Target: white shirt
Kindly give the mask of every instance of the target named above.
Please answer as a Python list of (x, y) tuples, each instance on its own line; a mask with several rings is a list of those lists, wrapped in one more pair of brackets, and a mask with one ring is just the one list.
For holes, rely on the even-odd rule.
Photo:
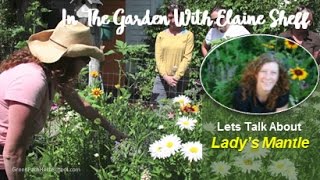
[(234, 25), (230, 24), (226, 32), (223, 33), (219, 31), (219, 30), (215, 28), (211, 28), (207, 34), (205, 38), (205, 41), (207, 45), (210, 45), (210, 42), (223, 38), (225, 39), (239, 36), (249, 34), (251, 33), (244, 27), (240, 25)]

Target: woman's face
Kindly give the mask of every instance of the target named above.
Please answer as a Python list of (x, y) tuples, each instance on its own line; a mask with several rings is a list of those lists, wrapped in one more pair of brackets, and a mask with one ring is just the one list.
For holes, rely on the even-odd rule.
[(75, 74), (77, 74), (77, 76), (83, 67), (84, 67), (89, 63), (90, 59), (89, 57), (76, 57), (74, 62), (76, 63), (74, 64)]
[(279, 78), (279, 67), (277, 63), (275, 62), (271, 62), (263, 64), (260, 70), (256, 76), (257, 84), (256, 83), (257, 92), (261, 92), (270, 93), (273, 88), (276, 84)]
[[(226, 24), (225, 26), (221, 26), (217, 25), (217, 21), (219, 14), (219, 10), (216, 10), (212, 12), (210, 16), (212, 21), (214, 21), (214, 25), (213, 23), (212, 27), (217, 29), (218, 30), (223, 33), (226, 32), (227, 28)], [(220, 24), (224, 24), (226, 20), (225, 18), (220, 18), (219, 21), (220, 19)]]
[(63, 57), (62, 61), (64, 62), (60, 65), (65, 66), (61, 68), (65, 68), (64, 73), (65, 71), (64, 76), (69, 79), (69, 78), (73, 78), (72, 79), (77, 77), (82, 68), (86, 66), (90, 60), (90, 58), (88, 57), (84, 57), (85, 56), (81, 57)]
[(175, 21), (174, 17), (174, 13), (171, 12), (167, 14), (168, 22), (169, 20), (169, 26), (172, 27), (177, 27)]

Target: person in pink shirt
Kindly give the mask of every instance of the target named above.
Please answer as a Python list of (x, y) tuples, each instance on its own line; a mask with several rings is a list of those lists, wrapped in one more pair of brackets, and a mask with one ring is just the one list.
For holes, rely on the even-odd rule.
[(119, 140), (126, 137), (123, 133), (119, 131), (85, 101), (81, 99), (73, 87), (73, 83), (81, 69), (88, 63), (91, 57), (101, 61), (105, 58), (103, 52), (98, 48), (93, 45), (89, 27), (79, 23), (75, 25), (69, 25), (61, 21), (55, 29), (47, 30), (31, 35), (28, 41), (28, 47), (15, 52), (7, 59), (2, 62), (0, 66), (0, 170), (0, 175), (1, 179), (5, 177), (9, 179), (23, 179), (24, 173), (13, 170), (19, 168), (25, 168), (26, 150), (31, 142), (33, 135), (40, 132), (44, 125), (49, 112), (54, 94), (57, 90), (71, 107), (89, 120), (94, 120), (98, 118), (101, 120), (101, 125)]

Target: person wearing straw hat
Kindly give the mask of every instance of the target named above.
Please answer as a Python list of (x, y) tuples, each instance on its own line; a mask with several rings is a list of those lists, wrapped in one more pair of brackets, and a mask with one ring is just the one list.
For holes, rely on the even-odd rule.
[(6, 177), (9, 179), (23, 179), (23, 172), (14, 171), (14, 169), (22, 168), (25, 166), (26, 150), (31, 143), (33, 135), (40, 132), (44, 125), (45, 120), (48, 115), (55, 92), (58, 91), (73, 109), (90, 120), (101, 119), (101, 125), (119, 140), (126, 137), (123, 133), (119, 131), (85, 101), (83, 101), (74, 89), (72, 83), (76, 78), (81, 69), (88, 63), (91, 57), (101, 61), (104, 61), (104, 54), (100, 49), (94, 46), (89, 28), (80, 23), (73, 25), (69, 25), (61, 21), (55, 29), (47, 30), (31, 35), (27, 42), (28, 47), (15, 52), (7, 59), (1, 63), (0, 68), (0, 163), (0, 178)]

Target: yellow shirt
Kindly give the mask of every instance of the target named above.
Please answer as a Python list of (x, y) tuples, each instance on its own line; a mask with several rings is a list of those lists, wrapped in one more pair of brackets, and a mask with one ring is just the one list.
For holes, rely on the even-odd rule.
[(168, 30), (164, 30), (157, 35), (155, 46), (155, 55), (157, 70), (161, 76), (167, 75), (172, 76), (178, 81), (185, 73), (191, 61), (193, 48), (194, 48), (194, 36), (192, 32), (184, 30), (180, 33), (176, 35), (173, 35), (168, 32)]

